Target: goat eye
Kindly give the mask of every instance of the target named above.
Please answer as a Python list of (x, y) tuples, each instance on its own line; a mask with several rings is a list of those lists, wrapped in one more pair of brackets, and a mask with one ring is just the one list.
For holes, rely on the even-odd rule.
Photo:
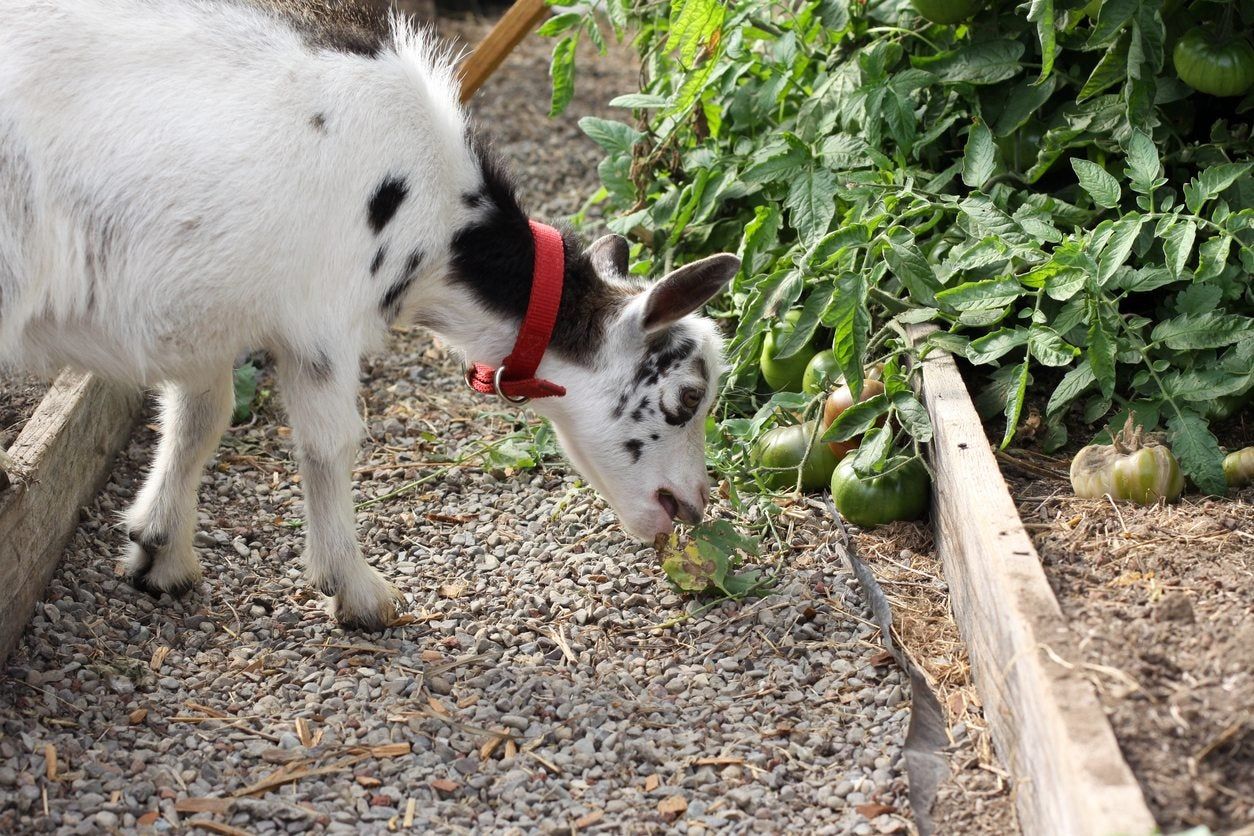
[(704, 389), (697, 387), (685, 387), (681, 393), (681, 401), (684, 406), (689, 409), (694, 410), (698, 408), (704, 396)]

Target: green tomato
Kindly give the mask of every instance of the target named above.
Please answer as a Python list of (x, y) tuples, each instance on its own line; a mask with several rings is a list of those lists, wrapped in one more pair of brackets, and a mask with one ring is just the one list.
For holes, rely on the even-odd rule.
[[(771, 468), (762, 474), (764, 482), (773, 489), (780, 490), (792, 488), (796, 483), (796, 468), (804, 462), (802, 469), (802, 485), (807, 490), (817, 490), (827, 484), (837, 463), (837, 459), (826, 444), (816, 441), (822, 432), (816, 434), (816, 421), (812, 420), (799, 425), (775, 428), (763, 434), (755, 446), (755, 459), (761, 468)], [(814, 446), (807, 451), (807, 445), (813, 436), (815, 440)]]
[(1254, 483), (1254, 447), (1248, 447), (1228, 454), (1223, 461), (1223, 468), (1226, 480), (1230, 487), (1242, 487), (1249, 484)]
[(903, 456), (894, 456), (887, 461), (883, 474), (862, 480), (853, 469), (853, 457), (846, 457), (832, 473), (831, 488), (834, 504), (845, 520), (864, 528), (901, 520), (921, 519), (928, 507), (930, 494), (930, 476), (920, 459)]
[(984, 5), (985, 0), (911, 0), (911, 4), (920, 15), (931, 22), (941, 24), (956, 24), (967, 20)]
[(802, 391), (809, 394), (816, 394), (826, 391), (836, 384), (842, 375), (838, 362), (833, 351), (829, 349), (819, 352), (813, 356), (806, 367), (803, 376)]
[(1182, 36), (1174, 48), (1173, 57), (1177, 74), (1182, 81), (1197, 91), (1220, 97), (1239, 96), (1254, 87), (1254, 46), (1242, 38), (1222, 39), (1216, 37), (1201, 27), (1195, 27)]
[(783, 322), (773, 323), (767, 333), (764, 342), (760, 359), (760, 369), (763, 377), (769, 386), (776, 391), (800, 392), (806, 368), (812, 356), (809, 350), (804, 348), (788, 358), (779, 359), (775, 357), (776, 343), (784, 339), (799, 319), (802, 311), (794, 309), (786, 314)]

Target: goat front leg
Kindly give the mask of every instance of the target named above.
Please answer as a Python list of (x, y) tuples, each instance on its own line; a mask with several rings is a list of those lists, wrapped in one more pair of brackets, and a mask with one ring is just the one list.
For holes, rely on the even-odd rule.
[(201, 568), (193, 546), (197, 488), (203, 466), (218, 443), (227, 424), (233, 403), (232, 373), (229, 362), (202, 380), (165, 383), (160, 394), (161, 436), (150, 473), (125, 518), (131, 541), (124, 563), (125, 572), (133, 585), (151, 594), (183, 594), (201, 579)]
[(332, 598), (332, 612), (341, 626), (377, 632), (395, 621), (401, 594), (365, 561), (356, 540), (355, 519), (351, 490), (351, 469), (361, 436), (361, 422), (356, 412), (357, 378), (357, 358), (337, 362), (320, 355), (315, 363), (287, 357), (280, 364), (280, 381), (295, 439), (305, 501), (306, 534), (305, 561), (309, 583)]

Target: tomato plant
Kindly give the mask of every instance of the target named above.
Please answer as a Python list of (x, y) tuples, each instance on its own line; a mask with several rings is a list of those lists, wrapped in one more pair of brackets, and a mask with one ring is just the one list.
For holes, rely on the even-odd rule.
[[(782, 400), (759, 387), (764, 341), (781, 357), (800, 354), (820, 335), (852, 390), (860, 393), (866, 365), (940, 347), (976, 366), (977, 404), (1009, 445), (1034, 399), (1044, 408), (1034, 441), (1050, 451), (1069, 443), (1069, 433), (1105, 440), (1131, 410), (1149, 431), (1164, 431), (1186, 475), (1205, 492), (1223, 493), (1222, 452), (1210, 426), (1224, 404), (1248, 403), (1254, 380), (1254, 143), (1250, 142), (1254, 93), (1223, 100), (1197, 93), (1178, 77), (1172, 55), (1194, 25), (1233, 40), (1254, 29), (1254, 0), (1110, 0), (1096, 4), (1079, 0), (990, 0), (964, 25), (924, 24), (909, 0), (806, 0), (788, 5), (750, 0), (669, 0), (648, 4), (606, 0), (607, 24), (621, 35), (629, 30), (642, 58), (641, 89), (610, 102), (624, 111), (622, 120), (584, 118), (580, 126), (606, 151), (597, 195), (612, 230), (632, 237), (636, 272), (647, 275), (718, 250), (736, 250), (743, 269), (711, 311), (734, 328), (727, 352), (731, 369), (718, 414), (716, 462), (734, 466), (745, 443), (772, 426), (771, 410), (815, 411), (821, 394)], [(860, 474), (931, 435), (906, 383), (887, 383), (884, 396), (823, 432), (827, 441), (847, 440), (885, 417), (887, 435), (852, 458)], [(606, 38), (589, 6), (555, 0), (560, 12), (545, 27), (558, 40), (553, 67), (555, 108), (570, 98), (575, 40)], [(927, 322), (937, 329), (920, 347), (912, 344), (906, 329)], [(788, 310), (797, 318), (780, 337), (767, 336)]]

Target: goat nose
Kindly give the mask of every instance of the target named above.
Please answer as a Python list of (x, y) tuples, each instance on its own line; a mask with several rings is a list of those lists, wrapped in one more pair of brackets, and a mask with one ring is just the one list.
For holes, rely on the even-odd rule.
[(703, 517), (703, 507), (698, 507), (680, 499), (671, 491), (667, 489), (659, 489), (656, 494), (658, 502), (671, 519), (677, 519), (688, 524), (694, 525), (700, 523)]

